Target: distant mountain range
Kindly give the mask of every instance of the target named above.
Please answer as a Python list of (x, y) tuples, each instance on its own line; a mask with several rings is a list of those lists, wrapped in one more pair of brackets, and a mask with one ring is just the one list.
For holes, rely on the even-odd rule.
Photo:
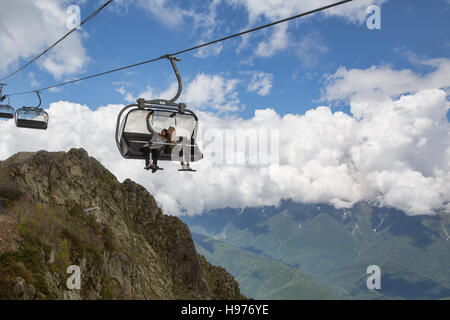
[(310, 278), (297, 269), (267, 257), (230, 245), (225, 242), (216, 240), (197, 234), (193, 233), (193, 238), (196, 245), (197, 251), (213, 264), (222, 266), (236, 278), (240, 279), (240, 285), (241, 291), (250, 294), (255, 299), (291, 299), (295, 296), (295, 299), (339, 299), (339, 296), (334, 293), (328, 288)]
[[(336, 209), (328, 205), (300, 204), (285, 200), (279, 207), (271, 207), (215, 210), (198, 216), (182, 218), (190, 227), (198, 251), (212, 263), (225, 267), (239, 282), (244, 295), (257, 299), (438, 299), (450, 297), (450, 214), (431, 216), (409, 216), (395, 209), (375, 207), (365, 203), (359, 203), (351, 209)], [(369, 265), (378, 265), (381, 270), (381, 290), (368, 290), (366, 283), (369, 276), (366, 272)]]

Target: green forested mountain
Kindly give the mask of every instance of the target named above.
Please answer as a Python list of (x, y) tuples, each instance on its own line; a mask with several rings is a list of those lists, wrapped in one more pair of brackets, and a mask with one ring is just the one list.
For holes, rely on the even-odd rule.
[[(247, 208), (242, 210), (228, 209), (212, 211), (196, 217), (185, 217), (184, 221), (190, 226), (191, 231), (223, 242), (231, 246), (281, 262), (280, 270), (287, 266), (294, 268), (307, 277), (331, 289), (342, 298), (359, 299), (438, 299), (450, 296), (450, 241), (448, 234), (450, 227), (450, 216), (445, 213), (433, 216), (408, 216), (402, 212), (392, 209), (375, 207), (362, 202), (351, 209), (336, 209), (327, 205), (316, 205), (298, 204), (286, 200), (279, 207)], [(369, 276), (366, 272), (369, 265), (378, 265), (381, 270), (381, 290), (367, 290), (366, 281)], [(230, 258), (223, 254), (223, 250), (216, 250), (206, 257), (215, 264), (228, 267)], [(239, 261), (229, 271), (239, 280)], [(302, 298), (299, 291), (290, 292), (289, 299)], [(246, 274), (254, 281), (258, 273), (252, 275), (250, 269)], [(197, 236), (196, 245), (203, 248), (202, 243)], [(249, 269), (249, 264), (242, 262), (241, 268)], [(272, 292), (275, 288), (267, 287), (265, 292)], [(260, 290), (254, 298), (264, 295)]]
[(328, 288), (306, 276), (296, 268), (290, 267), (280, 262), (249, 251), (228, 244), (224, 242), (193, 233), (193, 238), (196, 244), (197, 251), (204, 256), (213, 264), (220, 265), (232, 273), (240, 284), (240, 288), (244, 295), (258, 299), (327, 299), (338, 299), (339, 297)]

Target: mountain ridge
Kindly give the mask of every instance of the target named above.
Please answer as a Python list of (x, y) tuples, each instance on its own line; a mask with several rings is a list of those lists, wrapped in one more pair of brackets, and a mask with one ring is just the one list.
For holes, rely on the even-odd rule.
[[(178, 218), (164, 215), (153, 197), (141, 186), (128, 179), (121, 183), (95, 159), (90, 157), (84, 149), (72, 149), (68, 152), (53, 152), (19, 153), (0, 163), (0, 199), (3, 205), (0, 245), (0, 298), (5, 299), (243, 299), (236, 280), (222, 268), (213, 266), (197, 253), (188, 227)], [(71, 264), (81, 268), (81, 290), (69, 290), (66, 285), (67, 275), (66, 270)]]

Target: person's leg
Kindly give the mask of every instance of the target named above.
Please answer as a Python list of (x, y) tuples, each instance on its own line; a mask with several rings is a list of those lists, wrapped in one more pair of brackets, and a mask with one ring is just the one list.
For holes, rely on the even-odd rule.
[(159, 160), (160, 150), (158, 149), (152, 149), (152, 155), (153, 165), (156, 166), (157, 166), (158, 158)]
[(181, 163), (181, 169), (183, 170), (187, 170), (191, 169), (189, 163), (189, 159), (187, 159), (186, 155), (185, 157), (186, 153), (183, 150), (183, 157)]
[(151, 170), (152, 168), (152, 173), (154, 173), (159, 170), (163, 170), (162, 169), (158, 167), (157, 163), (159, 158), (160, 152), (160, 150), (158, 149), (153, 149), (152, 152), (152, 156), (153, 164)]
[(186, 147), (187, 152), (184, 152), (184, 160), (186, 165), (186, 169), (188, 170), (192, 169), (190, 167), (190, 162), (189, 164), (190, 159), (191, 151), (190, 147)]
[(180, 163), (181, 165), (181, 169), (183, 170), (185, 169), (184, 154), (184, 145), (185, 144), (181, 143), (182, 148), (181, 151), (180, 156), (181, 154), (181, 159)]
[(145, 157), (145, 168), (148, 169), (150, 164), (150, 149), (149, 145), (145, 145), (142, 149), (143, 152)]

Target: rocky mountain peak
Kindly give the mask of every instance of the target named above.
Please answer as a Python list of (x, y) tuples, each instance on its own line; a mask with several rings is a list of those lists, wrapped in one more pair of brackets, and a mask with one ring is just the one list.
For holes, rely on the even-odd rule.
[[(53, 299), (174, 299), (242, 299), (238, 284), (224, 269), (212, 266), (196, 252), (189, 229), (179, 218), (164, 215), (154, 199), (145, 188), (128, 179), (121, 183), (99, 162), (82, 149), (73, 149), (68, 152), (53, 152), (19, 153), (0, 163), (0, 197), (3, 207), (1, 218), (5, 221), (0, 228), (0, 298)], [(69, 276), (66, 272), (70, 265), (78, 266), (81, 271), (81, 290), (69, 290), (65, 282)]]

